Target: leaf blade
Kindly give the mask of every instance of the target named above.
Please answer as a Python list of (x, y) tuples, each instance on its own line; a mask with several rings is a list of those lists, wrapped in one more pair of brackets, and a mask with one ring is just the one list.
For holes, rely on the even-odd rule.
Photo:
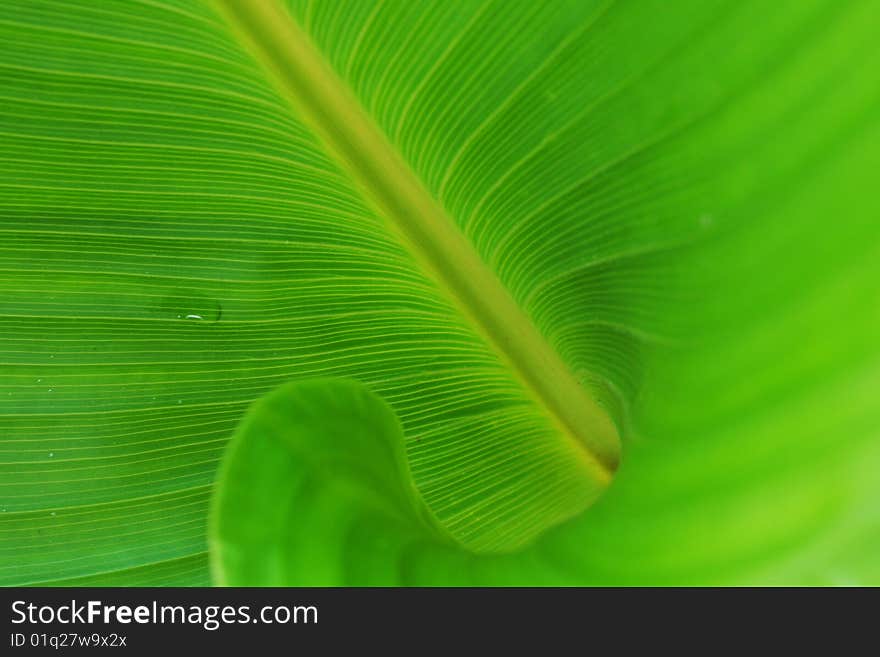
[[(595, 3), (567, 5), (364, 3), (291, 3), (300, 23), (567, 364), (604, 403), (618, 398), (631, 435), (625, 465), (603, 501), (540, 541), (528, 560), (495, 561), (486, 580), (609, 583), (869, 581), (877, 572), (859, 541), (876, 525), (876, 388), (877, 208), (871, 172), (878, 168), (876, 8), (870, 2), (805, 2)], [(250, 401), (292, 377), (328, 375), (361, 379), (390, 403), (406, 428), (412, 470), (429, 505), (452, 527), (493, 505), (512, 517), (522, 510), (512, 472), (532, 472), (535, 481), (559, 481), (539, 446), (551, 432), (411, 258), (394, 245), (345, 172), (333, 166), (309, 131), (293, 118), (210, 9), (202, 4), (7, 2), (1, 46), (3, 170), (0, 203), (2, 446), (0, 575), (9, 583), (119, 574), (127, 581), (151, 581), (149, 564), (204, 555), (204, 517), (183, 512), (187, 489), (208, 489), (227, 436)], [(157, 508), (144, 532), (125, 526), (125, 513), (154, 493), (175, 501)], [(205, 300), (221, 300), (222, 318), (214, 325), (184, 318), (204, 312)], [(456, 433), (479, 443), (468, 459), (455, 445)], [(459, 562), (437, 558), (452, 583)], [(419, 576), (436, 582), (426, 561)]]
[(277, 82), (349, 168), (403, 236), (416, 256), (420, 256), (461, 308), (482, 329), (485, 336), (512, 368), (521, 374), (525, 385), (559, 422), (562, 434), (569, 435), (585, 448), (585, 476), (593, 479), (594, 488), (606, 485), (619, 459), (619, 436), (605, 412), (584, 391), (518, 306), (399, 156), (308, 42), (307, 38), (280, 6), (264, 2), (230, 2), (222, 4), (234, 23), (245, 36), (269, 70), (274, 71)]

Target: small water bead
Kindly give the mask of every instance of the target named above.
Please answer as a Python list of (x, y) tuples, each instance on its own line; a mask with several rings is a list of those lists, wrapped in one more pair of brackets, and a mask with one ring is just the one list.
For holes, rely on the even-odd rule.
[(195, 291), (191, 291), (171, 296), (164, 297), (159, 303), (156, 309), (161, 316), (168, 317), (187, 322), (202, 322), (206, 324), (217, 322), (220, 318), (222, 311), (220, 302)]
[(54, 457), (54, 452), (49, 452), (48, 457), (50, 458)]
[[(188, 313), (186, 314), (178, 314), (177, 317), (178, 319), (191, 320), (205, 320), (206, 318), (204, 315), (196, 313)], [(216, 321), (217, 317), (212, 320)]]

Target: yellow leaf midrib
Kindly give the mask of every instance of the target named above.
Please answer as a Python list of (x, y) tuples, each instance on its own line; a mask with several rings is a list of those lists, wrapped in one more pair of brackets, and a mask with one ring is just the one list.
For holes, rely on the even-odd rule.
[(215, 0), (237, 34), (265, 68), (275, 86), (353, 176), (417, 258), (509, 366), (558, 427), (562, 437), (575, 443), (586, 473), (600, 486), (607, 485), (619, 460), (620, 442), (616, 427), (605, 410), (584, 389), (453, 222), (331, 68), (303, 30), (276, 0)]

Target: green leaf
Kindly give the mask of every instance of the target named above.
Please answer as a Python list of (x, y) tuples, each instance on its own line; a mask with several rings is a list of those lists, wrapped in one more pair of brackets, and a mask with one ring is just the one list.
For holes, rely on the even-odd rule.
[(359, 383), (342, 380), (308, 380), (284, 385), (256, 402), (244, 419), (228, 449), (216, 495), (212, 533), (217, 579), (222, 583), (242, 586), (384, 584), (398, 576), (393, 567), (404, 552), (434, 542), (440, 549), (454, 545), (421, 502), (410, 475), (403, 446), (402, 428), (389, 406)]
[[(252, 501), (251, 514), (215, 515), (221, 570), (232, 583), (877, 583), (880, 504), (877, 385), (880, 381), (880, 203), (874, 191), (880, 159), (879, 7), (857, 0), (566, 2), (290, 2), (288, 18), (268, 2), (12, 0), (0, 18), (0, 576), (2, 584), (208, 584), (206, 522), (218, 461), (248, 406), (264, 395), (241, 425), (223, 472), (216, 509)], [(282, 533), (259, 538), (278, 548), (310, 528), (322, 544), (294, 545), (272, 567), (242, 557), (261, 518)], [(285, 526), (279, 509), (259, 504), (270, 473), (292, 476), (273, 496), (299, 502)], [(357, 409), (362, 422), (344, 442), (342, 408)], [(414, 497), (399, 459), (401, 442), (419, 495)], [(621, 465), (601, 498), (617, 459), (617, 433), (622, 437)], [(279, 388), (289, 381), (346, 378)], [(342, 469), (357, 454), (364, 469)]]

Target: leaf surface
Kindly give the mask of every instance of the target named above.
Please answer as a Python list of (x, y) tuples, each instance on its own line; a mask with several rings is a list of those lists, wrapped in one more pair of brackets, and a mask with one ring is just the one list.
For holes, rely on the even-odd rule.
[[(341, 376), (370, 390), (356, 389), (393, 453), (390, 412), (398, 419), (420, 501), (459, 548), (427, 552), (419, 569), (406, 571), (389, 554), (384, 581), (447, 581), (589, 583), (876, 582), (878, 431), (880, 236), (874, 174), (880, 164), (877, 9), (871, 2), (553, 2), (293, 2), (289, 13), (323, 63), (453, 229), (585, 396), (611, 417), (624, 439), (622, 464), (609, 491), (587, 510), (603, 487), (584, 465), (583, 441), (569, 440), (553, 410), (479, 316), (479, 295), (468, 303), (412, 238), (364, 177), (217, 6), (192, 2), (40, 2), (8, 2), (0, 19), (0, 167), (0, 536), (0, 581), (7, 583), (207, 583), (206, 516), (218, 460), (246, 407), (288, 380)], [(365, 565), (328, 538), (326, 576)], [(338, 409), (326, 398), (313, 411)]]

